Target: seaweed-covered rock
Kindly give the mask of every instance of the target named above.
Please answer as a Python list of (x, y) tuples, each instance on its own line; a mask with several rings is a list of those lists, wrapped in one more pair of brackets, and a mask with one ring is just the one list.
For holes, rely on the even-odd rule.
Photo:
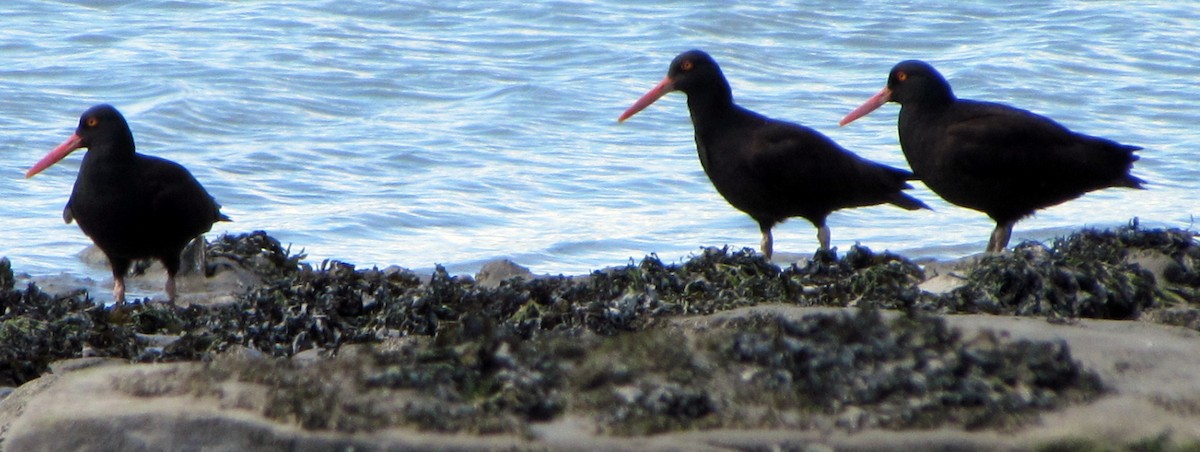
[[(210, 266), (221, 265), (222, 261), (228, 260), (251, 270), (266, 280), (289, 276), (301, 269), (304, 253), (291, 254), (290, 246), (285, 249), (280, 242), (262, 230), (242, 234), (224, 234), (206, 247), (206, 255)], [(210, 276), (214, 269), (206, 269)]]
[(839, 260), (833, 251), (819, 251), (802, 267), (794, 264), (782, 275), (792, 283), (802, 288), (801, 304), (820, 306), (853, 306), (891, 308), (906, 308), (914, 305), (922, 294), (918, 286), (925, 276), (920, 267), (904, 257), (888, 252), (880, 254), (873, 253), (869, 248), (856, 244), (848, 251), (843, 259)]
[(881, 427), (891, 428), (928, 427), (950, 424), (978, 427), (1019, 423), (1036, 411), (1093, 397), (1103, 390), (1098, 376), (1082, 369), (1064, 343), (1018, 341), (1006, 344), (994, 335), (966, 341), (940, 318), (922, 314), (885, 321), (876, 310), (810, 315), (797, 320), (780, 317), (754, 317), (738, 320), (725, 327), (733, 331), (729, 339), (716, 345), (723, 356), (744, 366), (747, 386), (740, 389), (748, 404), (769, 402), (769, 412), (784, 409), (814, 410), (839, 417), (839, 423), (848, 428)]
[(89, 300), (76, 296), (52, 297), (31, 284), (25, 290), (7, 290), (0, 292), (0, 305), (4, 306), (0, 318), (0, 385), (18, 385), (41, 375), (52, 361), (83, 356), (85, 349), (98, 356), (128, 358), (134, 355), (138, 346), (133, 332), (112, 322), (108, 311)]
[[(327, 260), (314, 268), (264, 232), (222, 236), (207, 247), (210, 266), (235, 265), (252, 270), (262, 282), (224, 305), (181, 307), (152, 303), (134, 303), (115, 309), (101, 309), (77, 294), (52, 299), (34, 288), (0, 291), (6, 335), (25, 347), (4, 347), (0, 352), (26, 367), (8, 372), (6, 380), (17, 384), (40, 373), (48, 360), (78, 356), (84, 346), (98, 355), (149, 361), (197, 360), (236, 346), (284, 358), (308, 350), (335, 351), (343, 345), (410, 336), (442, 337), (472, 323), (527, 339), (554, 332), (588, 331), (605, 336), (648, 329), (668, 317), (711, 313), (764, 303), (896, 309), (932, 312), (978, 312), (1061, 317), (1134, 318), (1157, 305), (1166, 309), (1149, 317), (1168, 323), (1192, 326), (1200, 303), (1196, 261), (1200, 253), (1193, 234), (1176, 230), (1144, 230), (1135, 225), (1111, 231), (1083, 231), (1056, 242), (1052, 248), (1032, 243), (1021, 244), (1014, 252), (985, 257), (958, 290), (936, 296), (918, 288), (924, 275), (919, 267), (901, 256), (854, 245), (840, 260), (834, 252), (820, 251), (804, 264), (781, 269), (750, 249), (707, 248), (681, 264), (665, 264), (655, 256), (581, 277), (546, 277), (529, 280), (511, 279), (482, 287), (469, 277), (452, 276), (439, 266), (426, 284), (406, 269), (358, 269), (347, 263)], [(1154, 276), (1129, 256), (1136, 250), (1151, 250), (1163, 264), (1155, 270), (1171, 281), (1156, 286)], [(137, 342), (149, 334), (179, 338), (164, 345)], [(0, 283), (9, 284), (11, 271), (0, 263)], [(47, 322), (69, 322), (52, 328)]]
[(656, 329), (617, 336), (589, 347), (586, 356), (570, 375), (572, 397), (580, 410), (593, 412), (601, 428), (606, 432), (623, 435), (641, 435), (706, 426), (718, 425), (712, 414), (722, 409), (718, 405), (720, 396), (713, 386), (719, 372), (695, 343), (680, 331), (672, 329)]
[[(528, 338), (483, 324), (463, 324), (441, 336), (390, 339), (379, 345), (345, 349), (338, 357), (313, 361), (223, 353), (199, 366), (166, 379), (160, 375), (114, 380), (113, 384), (123, 392), (140, 397), (183, 395), (218, 399), (277, 421), (316, 431), (369, 432), (396, 426), (443, 433), (530, 433), (532, 426), (567, 414), (593, 418), (601, 432), (616, 435), (640, 435), (703, 428), (763, 428), (837, 426), (842, 429), (965, 426), (969, 428), (1017, 425), (1029, 421), (1036, 412), (1095, 397), (1103, 390), (1097, 376), (1081, 368), (1063, 343), (1004, 340), (995, 334), (966, 340), (940, 318), (924, 315), (886, 320), (876, 311), (845, 311), (796, 317), (756, 313), (716, 322), (709, 327), (685, 331), (674, 326), (610, 335), (560, 331)], [(262, 388), (255, 397), (241, 397), (246, 385)]]
[(10, 260), (6, 257), (0, 257), (0, 291), (7, 292), (12, 290), (15, 282)]
[(959, 310), (969, 312), (1002, 313), (1020, 315), (1048, 315), (1072, 318), (1132, 319), (1155, 303), (1153, 277), (1148, 271), (1132, 265), (1090, 260), (1078, 261), (1056, 249), (1048, 249), (1037, 243), (1025, 242), (1009, 253), (984, 257), (968, 277), (966, 285), (948, 294), (949, 304)]
[[(309, 431), (371, 432), (397, 426), (435, 432), (530, 434), (536, 424), (575, 415), (593, 418), (601, 434), (630, 435), (708, 428), (798, 428), (855, 430), (865, 428), (1007, 427), (1028, 422), (1037, 412), (1094, 397), (1104, 390), (1096, 375), (1082, 368), (1063, 343), (1010, 340), (995, 332), (967, 338), (930, 313), (981, 312), (1063, 317), (1145, 318), (1196, 327), (1196, 237), (1184, 231), (1141, 230), (1135, 226), (1113, 231), (1084, 231), (1046, 246), (1026, 242), (1010, 253), (984, 257), (959, 289), (938, 296), (919, 290), (923, 270), (904, 257), (855, 245), (840, 259), (835, 252), (818, 252), (810, 261), (780, 269), (749, 249), (707, 248), (680, 264), (666, 264), (655, 256), (581, 277), (502, 278), (484, 285), (437, 267), (426, 283), (406, 269), (364, 269), (333, 260), (310, 266), (263, 232), (222, 237), (208, 247), (211, 266), (234, 265), (252, 270), (262, 282), (224, 305), (183, 307), (142, 301), (108, 309), (78, 295), (51, 297), (32, 287), (14, 291), (10, 268), (0, 264), (0, 385), (17, 385), (45, 372), (50, 361), (88, 354), (146, 362), (195, 361), (170, 373), (113, 381), (128, 396), (183, 395), (206, 398)], [(769, 314), (736, 315), (689, 330), (678, 326), (698, 316), (768, 303), (776, 305), (752, 311), (792, 310), (779, 305), (860, 307), (799, 317)], [(1160, 265), (1150, 270), (1137, 250), (1149, 250)], [(877, 308), (900, 309), (902, 313), (881, 314)]]
[[(985, 256), (968, 275), (965, 285), (941, 297), (938, 301), (943, 308), (956, 312), (978, 312), (1075, 318), (1134, 319), (1146, 310), (1166, 305), (1181, 303), (1200, 308), (1200, 279), (1195, 271), (1200, 250), (1194, 233), (1177, 229), (1144, 230), (1134, 221), (1128, 226), (1106, 231), (1086, 230), (1055, 240), (1051, 247), (1033, 242), (1021, 243), (1010, 253)], [(1154, 273), (1140, 265), (1137, 253), (1146, 249), (1164, 257), (1166, 261), (1160, 270), (1166, 281), (1157, 281)]]
[(1106, 230), (1086, 229), (1055, 241), (1054, 248), (1067, 264), (1079, 266), (1094, 265), (1099, 262), (1116, 266), (1127, 265), (1136, 265), (1148, 270), (1146, 256), (1158, 256), (1155, 270), (1157, 287), (1154, 296), (1158, 304), (1182, 303), (1200, 307), (1200, 243), (1196, 232), (1179, 229), (1144, 229), (1135, 218), (1127, 226)]
[(601, 304), (595, 314), (601, 314), (613, 319), (612, 330), (630, 330), (635, 319), (672, 314), (702, 314), (765, 302), (788, 301), (794, 299), (795, 290), (787, 280), (779, 278), (780, 270), (749, 248), (731, 252), (726, 247), (705, 249), (682, 265), (665, 265), (655, 256), (647, 256), (640, 264), (593, 273), (587, 282), (588, 296)]

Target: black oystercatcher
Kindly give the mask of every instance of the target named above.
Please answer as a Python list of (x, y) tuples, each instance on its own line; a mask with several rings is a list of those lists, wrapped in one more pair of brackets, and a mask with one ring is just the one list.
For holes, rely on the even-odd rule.
[(638, 100), (618, 118), (623, 121), (648, 106), (667, 93), (678, 90), (686, 93), (701, 165), (717, 190), (732, 206), (748, 214), (759, 224), (762, 235), (762, 252), (769, 260), (773, 250), (772, 227), (788, 218), (798, 216), (808, 219), (817, 229), (821, 249), (829, 249), (830, 235), (826, 222), (827, 215), (838, 209), (890, 203), (909, 210), (929, 208), (920, 201), (900, 191), (910, 187), (906, 182), (912, 173), (866, 160), (843, 148), (827, 137), (809, 127), (771, 119), (736, 105), (729, 85), (717, 63), (705, 51), (693, 50), (678, 55), (672, 62), (665, 79)]
[(133, 136), (123, 116), (111, 105), (97, 105), (84, 112), (75, 133), (29, 169), (25, 177), (31, 177), (62, 159), (76, 149), (87, 148), (70, 198), (62, 214), (66, 222), (77, 221), (80, 227), (106, 255), (111, 264), (114, 281), (114, 299), (124, 302), (124, 278), (134, 259), (156, 258), (164, 264), (168, 274), (165, 290), (170, 301), (176, 298), (174, 277), (180, 266), (180, 253), (190, 241), (209, 230), (214, 222), (230, 220), (218, 211), (220, 207), (193, 176), (181, 165), (165, 159), (136, 153)]
[(926, 62), (912, 60), (899, 63), (891, 70), (886, 87), (844, 118), (839, 124), (845, 125), (891, 101), (901, 104), (898, 126), (902, 150), (916, 176), (941, 197), (954, 204), (987, 213), (997, 224), (987, 246), (988, 253), (1006, 250), (1014, 223), (1039, 209), (1059, 204), (1095, 190), (1111, 187), (1142, 188), (1144, 181), (1128, 173), (1137, 157), (1132, 153), (1142, 148), (1073, 132), (1049, 118), (1002, 104), (957, 99), (944, 77)]

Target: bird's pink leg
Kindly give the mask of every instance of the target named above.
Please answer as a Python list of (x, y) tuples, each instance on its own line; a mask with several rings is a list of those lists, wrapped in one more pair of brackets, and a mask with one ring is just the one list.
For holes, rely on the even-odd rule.
[(1005, 251), (1010, 240), (1015, 221), (1011, 221), (1004, 223), (998, 223), (991, 236), (986, 251), (989, 252), (1001, 252)]
[(762, 232), (761, 251), (765, 258), (769, 261), (773, 254), (773, 238), (772, 233), (770, 228), (763, 228)]
[(175, 280), (173, 275), (168, 275), (165, 285), (165, 291), (168, 297), (168, 301), (173, 303), (176, 298), (176, 285)]
[(114, 282), (113, 295), (115, 300), (117, 304), (124, 304), (125, 300), (125, 286), (123, 278), (114, 278)]

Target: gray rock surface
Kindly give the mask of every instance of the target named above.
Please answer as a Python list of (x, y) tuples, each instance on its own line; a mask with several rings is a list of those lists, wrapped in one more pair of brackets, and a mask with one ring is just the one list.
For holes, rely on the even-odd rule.
[(529, 269), (514, 262), (508, 259), (497, 259), (485, 263), (477, 273), (475, 280), (480, 286), (492, 288), (499, 286), (501, 282), (511, 279), (516, 278), (520, 280), (526, 280), (533, 279), (534, 275)]

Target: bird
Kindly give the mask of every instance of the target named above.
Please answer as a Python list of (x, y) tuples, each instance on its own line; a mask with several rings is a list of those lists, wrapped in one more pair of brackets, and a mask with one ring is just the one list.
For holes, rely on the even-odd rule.
[(1036, 210), (1060, 204), (1079, 197), (1088, 192), (1111, 187), (1144, 188), (1145, 181), (1130, 174), (1139, 147), (1074, 132), (1050, 118), (1004, 104), (957, 98), (945, 78), (927, 62), (907, 59), (891, 68), (886, 86), (839, 122), (843, 126), (871, 112), (890, 101), (900, 103), (898, 126), (900, 146), (915, 176), (935, 193), (950, 203), (985, 213), (996, 222), (985, 252), (1000, 252), (1006, 249), (1016, 222), (1033, 214)]
[(75, 132), (30, 168), (24, 176), (30, 178), (63, 159), (77, 149), (86, 148), (71, 195), (63, 211), (63, 218), (66, 223), (76, 222), (80, 228), (109, 259), (114, 280), (113, 296), (119, 305), (125, 302), (125, 277), (134, 260), (153, 258), (162, 262), (168, 274), (164, 289), (170, 303), (176, 299), (175, 276), (180, 267), (180, 253), (190, 241), (210, 230), (214, 222), (231, 220), (220, 212), (220, 206), (187, 169), (172, 161), (136, 152), (133, 135), (124, 116), (110, 104), (100, 104), (90, 108), (82, 114)]
[(910, 172), (867, 160), (849, 151), (816, 130), (799, 124), (772, 119), (737, 105), (733, 99), (731, 87), (716, 61), (703, 50), (690, 50), (677, 55), (670, 64), (666, 77), (619, 116), (618, 122), (623, 122), (670, 92), (681, 91), (686, 94), (700, 163), (716, 190), (735, 208), (747, 214), (758, 223), (762, 235), (761, 252), (769, 260), (773, 254), (773, 227), (791, 217), (803, 217), (815, 225), (820, 250), (829, 250), (831, 237), (826, 219), (834, 211), (845, 208), (876, 205), (888, 203), (908, 210), (929, 209), (926, 204), (901, 191), (911, 187), (906, 181), (913, 176)]

